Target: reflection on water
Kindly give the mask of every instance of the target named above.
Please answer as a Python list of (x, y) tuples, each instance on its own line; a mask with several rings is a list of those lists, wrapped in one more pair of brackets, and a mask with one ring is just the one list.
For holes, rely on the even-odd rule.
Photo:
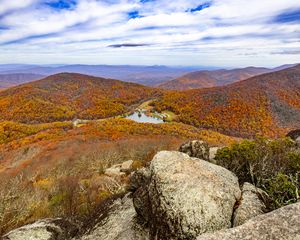
[(142, 112), (136, 112), (131, 115), (125, 118), (128, 119), (138, 122), (143, 123), (152, 123), (156, 124), (160, 123), (164, 123), (164, 121), (163, 120), (158, 118), (150, 117), (146, 115)]

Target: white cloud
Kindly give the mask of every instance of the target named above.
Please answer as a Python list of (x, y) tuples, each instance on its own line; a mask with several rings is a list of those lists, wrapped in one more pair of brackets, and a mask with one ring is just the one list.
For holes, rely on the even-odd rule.
[[(179, 0), (175, 1), (163, 0), (150, 1), (143, 3), (138, 0), (115, 0), (111, 1), (87, 0), (77, 0), (77, 4), (69, 9), (59, 9), (51, 8), (41, 0), (2, 0), (0, 7), (0, 51), (4, 53), (0, 57), (0, 62), (17, 61), (23, 61), (22, 54), (26, 54), (26, 61), (52, 63), (60, 61), (69, 62), (109, 63), (156, 64), (207, 65), (207, 61), (213, 65), (220, 64), (220, 55), (224, 62), (220, 65), (248, 63), (258, 63), (260, 57), (265, 60), (261, 62), (265, 64), (267, 58), (270, 65), (289, 60), (289, 62), (300, 61), (300, 57), (296, 50), (300, 48), (300, 21), (281, 22), (275, 20), (277, 15), (291, 11), (300, 11), (300, 0), (213, 0), (209, 7), (199, 11), (190, 12), (201, 4), (206, 4), (210, 2), (205, 0)], [(112, 49), (106, 46), (126, 43), (149, 44), (141, 47)], [(134, 13), (137, 18), (129, 18), (130, 13)], [(279, 56), (274, 56), (274, 52), (282, 52)], [(289, 52), (285, 57), (284, 52)]]
[(2, 0), (0, 6), (0, 15), (9, 12), (7, 11), (11, 11), (21, 9), (29, 6), (38, 1), (36, 0)]

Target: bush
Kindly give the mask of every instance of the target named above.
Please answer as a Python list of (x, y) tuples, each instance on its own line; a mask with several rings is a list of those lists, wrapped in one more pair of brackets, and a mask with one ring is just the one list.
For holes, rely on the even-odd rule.
[(274, 200), (275, 207), (280, 207), (288, 204), (297, 202), (299, 199), (299, 191), (300, 187), (299, 180), (299, 174), (298, 174), (294, 176), (289, 176), (283, 173), (279, 173), (271, 179), (268, 183), (267, 189), (268, 191), (269, 196)]
[(246, 140), (240, 143), (219, 150), (216, 155), (216, 159), (218, 164), (232, 171), (238, 176), (240, 183), (249, 182), (265, 190), (270, 196), (273, 203), (272, 207), (276, 208), (299, 200), (299, 193), (298, 193), (300, 186), (299, 182), (300, 168), (300, 156), (299, 151), (297, 151), (295, 143), (289, 138), (285, 138), (271, 141), (264, 138), (258, 138), (253, 141)]

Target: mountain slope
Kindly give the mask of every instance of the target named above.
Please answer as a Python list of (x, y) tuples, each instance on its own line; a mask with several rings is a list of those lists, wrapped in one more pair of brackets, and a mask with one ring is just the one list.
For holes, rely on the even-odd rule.
[(158, 90), (153, 89), (136, 84), (123, 82), (115, 80), (93, 77), (85, 75), (68, 73), (63, 73), (47, 77), (44, 79), (5, 90), (0, 92), (0, 120), (11, 120), (24, 123), (41, 122), (48, 122), (65, 120), (69, 120), (75, 118), (82, 118), (87, 119), (104, 118), (118, 115), (129, 111), (131, 105), (138, 103), (143, 100), (151, 98), (160, 94)]
[(41, 79), (44, 77), (43, 75), (27, 73), (15, 73), (13, 74), (0, 74), (0, 89), (2, 89), (12, 87), (21, 84), (37, 80)]
[(175, 90), (184, 90), (201, 88), (205, 88), (226, 85), (235, 82), (243, 80), (261, 74), (271, 72), (272, 70), (266, 68), (262, 68), (248, 67), (248, 68), (228, 70), (201, 71), (192, 72), (185, 75), (179, 78), (161, 84), (157, 86), (164, 89)]
[(226, 86), (204, 89), (198, 89), (179, 92), (172, 91), (165, 94), (163, 98), (155, 103), (155, 106), (158, 111), (167, 110), (173, 111), (179, 115), (180, 121), (207, 128), (238, 136), (253, 136), (257, 134), (272, 136), (276, 136), (287, 131), (286, 129), (300, 127), (300, 64), (294, 67), (276, 72), (268, 73)]
[(189, 73), (180, 77), (163, 83), (156, 86), (163, 89), (172, 90), (184, 90), (222, 86), (229, 84), (247, 79), (261, 74), (273, 72), (277, 71), (282, 70), (296, 66), (298, 64), (287, 64), (271, 69), (259, 67), (250, 67), (237, 69), (227, 70), (222, 69), (220, 70), (214, 70), (208, 71), (208, 70), (192, 72)]

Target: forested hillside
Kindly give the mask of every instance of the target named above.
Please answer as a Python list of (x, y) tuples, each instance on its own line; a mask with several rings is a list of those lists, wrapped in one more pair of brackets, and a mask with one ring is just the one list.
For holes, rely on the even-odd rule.
[(158, 86), (159, 87), (164, 89), (175, 90), (185, 90), (201, 88), (206, 88), (211, 87), (222, 86), (243, 80), (244, 80), (257, 75), (273, 71), (271, 69), (263, 68), (251, 67), (246, 68), (236, 69), (229, 70), (225, 70), (199, 71), (189, 73), (183, 76), (173, 80), (164, 83)]
[(128, 112), (131, 108), (131, 106), (140, 102), (160, 95), (160, 91), (136, 84), (123, 82), (115, 80), (93, 77), (85, 75), (69, 73), (64, 73), (53, 75), (42, 80), (22, 85), (0, 92), (0, 121), (9, 120), (26, 123), (37, 123), (70, 120), (74, 118), (93, 119), (105, 118), (119, 115)]
[(210, 129), (233, 135), (246, 137), (258, 135), (275, 136), (281, 135), (291, 128), (300, 127), (300, 65), (291, 68), (258, 76), (236, 83), (227, 86), (205, 89), (199, 89), (180, 92), (172, 91), (168, 92), (159, 100), (153, 103), (158, 111), (169, 110), (178, 114), (180, 121), (200, 127), (204, 127)]

